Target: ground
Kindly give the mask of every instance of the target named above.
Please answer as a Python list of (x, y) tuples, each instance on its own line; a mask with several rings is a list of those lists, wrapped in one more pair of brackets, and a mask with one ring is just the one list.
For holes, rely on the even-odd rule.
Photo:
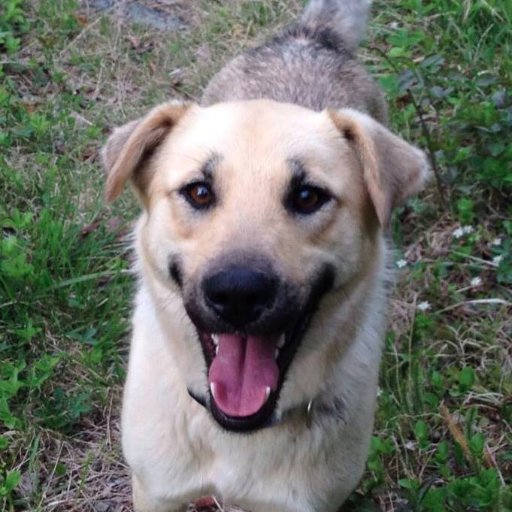
[[(131, 511), (128, 473), (119, 450), (119, 403), (127, 353), (133, 280), (126, 238), (138, 207), (128, 193), (113, 207), (103, 203), (103, 178), (98, 153), (112, 127), (146, 112), (151, 106), (170, 98), (197, 99), (212, 73), (234, 54), (257, 43), (293, 18), (301, 8), (299, 0), (134, 1), (4, 0), (0, 3), (0, 475), (0, 509), (7, 511)], [(512, 6), (505, 0), (393, 0), (375, 1), (368, 39), (359, 55), (385, 90), (390, 106), (392, 129), (427, 150), (435, 175), (426, 191), (397, 212), (392, 224), (397, 278), (394, 290), (380, 386), (379, 408), (365, 478), (345, 509), (355, 511), (512, 511), (512, 221), (510, 195), (512, 191)], [(191, 510), (221, 510), (221, 504), (191, 506)]]

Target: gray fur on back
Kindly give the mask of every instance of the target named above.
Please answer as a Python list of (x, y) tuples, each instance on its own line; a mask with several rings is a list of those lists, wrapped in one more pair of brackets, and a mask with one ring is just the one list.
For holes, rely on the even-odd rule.
[(264, 45), (250, 50), (232, 60), (214, 76), (204, 92), (201, 104), (206, 106), (219, 102), (266, 98), (281, 102), (293, 103), (318, 111), (327, 108), (337, 108), (350, 107), (369, 114), (382, 123), (387, 121), (386, 108), (380, 89), (354, 56), (354, 43), (359, 41), (366, 29), (366, 20), (371, 2), (367, 0), (312, 0), (297, 23), (287, 28)]

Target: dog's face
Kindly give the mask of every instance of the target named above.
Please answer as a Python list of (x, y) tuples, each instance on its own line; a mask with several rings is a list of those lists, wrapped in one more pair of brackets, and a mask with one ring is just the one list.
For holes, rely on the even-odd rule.
[[(120, 193), (124, 181), (130, 177), (146, 211), (139, 232), (139, 250), (146, 276), (187, 312), (182, 328), (189, 331), (185, 338), (191, 349), (180, 352), (190, 393), (208, 407), (219, 424), (231, 430), (251, 430), (272, 423), (275, 413), (297, 405), (318, 382), (305, 382), (308, 353), (329, 353), (329, 347), (336, 343), (335, 326), (336, 309), (359, 283), (374, 271), (382, 226), (387, 223), (392, 207), (419, 187), (426, 167), (423, 155), (363, 114), (351, 111), (317, 113), (297, 106), (261, 100), (203, 107), (168, 104), (157, 108), (146, 117), (116, 130), (105, 147), (104, 158), (108, 172), (107, 197), (111, 200)], [(313, 328), (320, 307), (325, 315), (331, 316), (330, 329)], [(197, 361), (197, 347), (201, 348), (202, 357)]]

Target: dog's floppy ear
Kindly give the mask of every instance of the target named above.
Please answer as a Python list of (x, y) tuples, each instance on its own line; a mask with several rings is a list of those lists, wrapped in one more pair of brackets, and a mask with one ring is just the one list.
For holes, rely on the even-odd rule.
[(350, 109), (343, 109), (336, 111), (329, 111), (330, 116), (341, 133), (354, 149), (361, 163), (364, 174), (364, 179), (380, 223), (382, 227), (387, 227), (389, 222), (392, 209), (400, 204), (411, 195), (420, 190), (429, 172), (429, 168), (425, 154), (420, 150), (409, 144), (369, 116), (363, 113)]
[(143, 176), (143, 168), (148, 158), (173, 128), (186, 111), (190, 108), (191, 104), (170, 102), (163, 104), (153, 109), (145, 116), (115, 129), (108, 139), (102, 151), (102, 159), (107, 175), (105, 191), (105, 196), (108, 202), (115, 200), (121, 193), (126, 180), (131, 179), (139, 193), (148, 179)]

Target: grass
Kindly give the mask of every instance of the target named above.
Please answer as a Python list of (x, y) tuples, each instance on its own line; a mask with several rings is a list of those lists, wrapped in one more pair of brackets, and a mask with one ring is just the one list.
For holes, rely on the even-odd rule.
[[(128, 195), (112, 208), (104, 205), (98, 152), (111, 126), (135, 117), (168, 97), (197, 98), (213, 72), (232, 55), (258, 42), (294, 16), (300, 9), (298, 0), (256, 0), (178, 3), (189, 28), (169, 35), (129, 24), (107, 12), (99, 15), (70, 0), (4, 0), (0, 7), (0, 465), (0, 509), (7, 511), (130, 511), (128, 472), (119, 453), (118, 410), (126, 353), (133, 280), (129, 274), (130, 258), (124, 239), (138, 208)], [(424, 194), (397, 212), (393, 223), (398, 277), (392, 300), (392, 320), (386, 343), (376, 427), (365, 477), (345, 509), (359, 511), (512, 511), (512, 210), (510, 199), (512, 188), (512, 9), (506, 0), (404, 0), (376, 1), (368, 40), (360, 55), (388, 95), (393, 129), (428, 150), (437, 176)]]

